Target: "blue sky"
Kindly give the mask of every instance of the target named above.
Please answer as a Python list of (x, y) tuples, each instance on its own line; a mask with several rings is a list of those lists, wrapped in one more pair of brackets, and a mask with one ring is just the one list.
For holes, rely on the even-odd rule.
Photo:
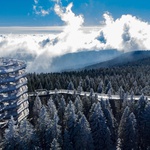
[[(115, 19), (121, 17), (121, 15), (126, 14), (131, 14), (134, 16), (136, 16), (142, 20), (150, 22), (150, 16), (149, 18), (150, 10), (150, 1), (148, 0), (129, 0), (131, 1), (125, 0), (81, 0), (83, 1), (77, 0), (63, 0), (61, 1), (63, 6), (67, 6), (70, 2), (73, 2), (73, 7), (72, 9), (75, 14), (83, 14), (84, 16), (84, 25), (89, 26), (91, 26), (98, 25), (101, 20), (103, 20), (102, 16), (104, 12), (108, 11), (109, 12), (110, 12)], [(54, 5), (54, 1), (46, 0), (39, 0), (38, 5), (38, 6), (42, 6), (42, 8), (46, 10), (49, 9), (49, 15), (43, 16), (35, 14), (33, 10), (33, 6), (35, 5), (34, 0), (1, 0), (0, 3), (0, 26), (51, 26), (62, 25), (63, 23), (59, 17), (57, 16), (53, 10)]]

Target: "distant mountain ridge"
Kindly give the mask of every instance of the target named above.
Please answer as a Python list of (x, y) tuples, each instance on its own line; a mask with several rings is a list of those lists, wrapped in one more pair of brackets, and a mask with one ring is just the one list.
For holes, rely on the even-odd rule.
[(91, 65), (96, 63), (101, 62), (108, 60), (109, 60), (118, 56), (123, 53), (113, 49), (109, 49), (111, 50), (103, 50), (95, 51), (97, 50), (87, 51), (83, 51), (74, 53), (70, 53), (57, 57), (53, 58), (52, 62), (50, 67), (53, 72), (58, 71), (65, 71), (74, 70), (85, 67), (86, 66)]
[(147, 58), (144, 58), (136, 61), (130, 62), (124, 65), (121, 66), (150, 66), (150, 57)]
[(120, 55), (115, 58), (112, 59), (107, 61), (102, 62), (92, 65), (82, 68), (84, 69), (88, 69), (86, 70), (93, 69), (104, 68), (111, 67), (122, 66), (131, 65), (129, 66), (136, 65), (141, 65), (143, 60), (144, 61), (146, 66), (146, 63), (149, 63), (150, 57), (150, 52), (149, 50), (145, 51), (141, 50), (137, 50), (139, 51), (128, 52)]

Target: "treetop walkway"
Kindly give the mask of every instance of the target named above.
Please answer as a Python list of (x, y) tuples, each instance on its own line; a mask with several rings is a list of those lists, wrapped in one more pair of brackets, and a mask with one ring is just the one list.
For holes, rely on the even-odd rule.
[[(63, 89), (57, 90), (58, 89), (54, 90), (51, 90), (39, 89), (34, 92), (30, 92), (29, 94), (29, 97), (33, 97), (37, 95), (39, 96), (43, 96), (57, 94), (68, 94), (72, 95), (74, 94), (78, 94), (82, 96), (87, 95), (85, 96), (89, 96), (93, 95), (92, 96), (96, 95), (98, 99), (99, 100), (103, 99), (104, 100), (109, 99), (118, 100), (122, 99), (120, 97), (120, 95), (111, 95), (107, 94), (95, 93), (87, 92), (81, 91), (83, 92), (78, 92), (74, 90), (67, 90)], [(132, 96), (133, 95), (129, 95), (128, 94), (127, 99), (131, 99), (131, 96), (134, 101), (135, 100), (140, 100), (138, 99), (142, 96), (138, 95), (140, 96), (134, 95)], [(150, 100), (150, 96), (143, 96), (145, 97), (149, 100)]]

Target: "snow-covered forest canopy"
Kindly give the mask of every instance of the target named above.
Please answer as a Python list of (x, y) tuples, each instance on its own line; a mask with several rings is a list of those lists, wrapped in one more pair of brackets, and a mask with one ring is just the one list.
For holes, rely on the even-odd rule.
[(96, 92), (101, 93), (108, 93), (109, 89), (111, 89), (111, 93), (114, 94), (118, 94), (119, 89), (121, 88), (126, 93), (128, 92), (130, 95), (133, 91), (135, 95), (139, 95), (143, 94), (148, 96), (149, 94), (150, 96), (150, 66), (149, 66), (143, 65), (145, 66), (129, 66), (109, 68), (104, 68), (98, 69), (68, 72), (58, 73), (44, 73), (38, 74), (34, 73), (28, 75), (28, 88), (29, 92), (33, 92), (37, 89), (45, 89), (49, 90), (60, 89), (68, 89), (73, 90), (73, 89), (77, 90), (78, 86), (82, 86), (83, 91), (85, 91), (90, 92), (91, 88)]
[(12, 117), (9, 122), (8, 127), (5, 131), (4, 135), (3, 148), (7, 150), (18, 150), (22, 149), (27, 150), (33, 150), (37, 149), (42, 150), (106, 150), (113, 150), (117, 149), (124, 150), (137, 150), (135, 149), (144, 150), (148, 150), (150, 147), (150, 116), (150, 104), (147, 100), (142, 94), (140, 98), (136, 103), (132, 98), (130, 100), (124, 98), (119, 108), (114, 108), (112, 104), (108, 100), (104, 100), (98, 101), (96, 96), (80, 96), (76, 94), (70, 95), (61, 95), (56, 93), (43, 102), (38, 95), (36, 97), (32, 105), (30, 103), (30, 114), (28, 119), (23, 121), (18, 125), (16, 125)]

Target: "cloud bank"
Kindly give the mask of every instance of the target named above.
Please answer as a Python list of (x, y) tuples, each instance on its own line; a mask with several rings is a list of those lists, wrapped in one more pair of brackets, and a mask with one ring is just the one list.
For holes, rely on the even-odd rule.
[[(55, 12), (60, 18), (64, 23), (63, 28), (57, 32), (52, 33), (48, 32), (33, 34), (29, 32), (21, 34), (22, 33), (12, 34), (4, 34), (4, 30), (0, 37), (0, 57), (10, 57), (22, 59), (27, 61), (28, 65), (28, 72), (45, 72), (56, 71), (52, 69), (51, 71), (53, 58), (64, 55), (64, 54), (71, 53), (88, 50), (95, 50), (116, 49), (120, 51), (125, 51), (125, 52), (129, 51), (138, 50), (150, 50), (150, 24), (139, 19), (134, 16), (130, 15), (123, 15), (119, 18), (115, 19), (107, 12), (103, 15), (104, 20), (102, 20), (99, 26), (95, 27), (84, 27), (84, 18), (83, 14), (77, 15), (72, 11), (73, 3), (71, 3), (66, 7), (62, 7), (57, 0), (54, 9)], [(43, 7), (37, 4), (39, 4), (38, 0), (34, 0), (35, 4), (35, 9), (39, 9), (37, 12), (38, 15), (46, 15), (50, 13), (50, 11), (47, 12), (42, 11)], [(53, 27), (54, 31), (57, 31), (58, 27)], [(50, 10), (50, 8), (46, 9)]]

